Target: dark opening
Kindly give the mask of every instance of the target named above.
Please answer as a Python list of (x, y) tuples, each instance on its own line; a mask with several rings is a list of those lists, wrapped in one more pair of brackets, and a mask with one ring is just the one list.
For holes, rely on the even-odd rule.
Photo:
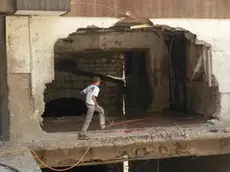
[(172, 36), (169, 41), (168, 44), (170, 56), (170, 71), (170, 109), (173, 110), (183, 112), (187, 112), (187, 40), (184, 34), (184, 32), (180, 32), (177, 34)]
[(0, 139), (5, 141), (9, 139), (9, 119), (8, 102), (8, 98), (7, 71), (7, 64), (6, 45), (6, 31), (5, 26), (6, 28), (5, 20), (5, 16), (1, 16), (0, 19), (0, 50), (1, 54), (0, 61), (0, 121), (1, 119), (0, 126)]
[[(95, 165), (93, 166), (83, 166), (75, 167), (72, 169), (65, 172), (107, 172), (108, 170), (107, 165)], [(43, 167), (42, 172), (52, 172), (54, 171), (46, 168), (44, 168)], [(59, 168), (61, 169), (65, 168), (64, 166), (63, 168)]]
[(132, 161), (129, 162), (129, 172), (228, 172), (230, 167), (229, 162), (230, 154), (225, 154), (227, 155), (221, 155), (201, 156), (196, 157), (196, 156), (177, 157), (161, 159), (148, 160)]
[(70, 116), (81, 116), (84, 114), (86, 114), (87, 109), (84, 101), (80, 99), (74, 98), (60, 98), (49, 102), (45, 104), (45, 111), (43, 115), (43, 117), (54, 117), (54, 118)]
[(151, 90), (148, 73), (147, 70), (147, 53), (145, 52), (139, 52), (131, 51), (125, 53), (125, 67), (126, 83), (127, 81), (126, 88), (126, 112), (128, 115), (132, 115), (136, 116), (137, 115), (146, 114), (148, 108), (152, 101), (152, 97)]

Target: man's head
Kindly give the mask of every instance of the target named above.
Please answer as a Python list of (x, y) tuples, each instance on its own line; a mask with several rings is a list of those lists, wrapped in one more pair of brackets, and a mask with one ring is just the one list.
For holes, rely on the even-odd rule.
[(101, 81), (100, 77), (94, 77), (93, 80), (93, 84), (97, 86), (99, 86)]

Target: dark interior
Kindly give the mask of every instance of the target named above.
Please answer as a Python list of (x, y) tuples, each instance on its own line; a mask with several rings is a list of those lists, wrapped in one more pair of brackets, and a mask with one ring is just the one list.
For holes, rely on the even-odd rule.
[[(129, 172), (217, 172), (222, 171), (220, 172), (225, 172), (229, 171), (229, 161), (230, 155), (228, 154), (224, 154), (226, 155), (221, 155), (201, 156), (197, 157), (197, 156), (174, 157), (170, 158), (156, 159), (143, 160), (129, 161)], [(121, 164), (98, 165), (90, 166), (83, 166), (77, 167), (65, 172), (93, 172), (91, 171), (98, 172), (123, 172), (123, 164), (119, 163)], [(42, 169), (42, 172), (53, 172), (52, 170), (46, 169)]]
[(170, 56), (169, 71), (170, 71), (170, 109), (173, 110), (181, 112), (187, 112), (187, 40), (185, 36), (184, 37), (184, 32), (179, 32), (179, 33), (171, 37), (170, 38), (168, 44)]
[(138, 51), (132, 52), (134, 51), (130, 51), (125, 53), (125, 65), (126, 85), (126, 115), (131, 116), (136, 116), (147, 113), (147, 110), (152, 101), (151, 86), (150, 88), (149, 77), (147, 71), (146, 64), (147, 66), (147, 52)]
[(5, 17), (3, 16), (1, 17), (0, 18), (0, 50), (1, 54), (0, 61), (0, 121), (1, 119), (0, 126), (0, 140), (4, 140), (5, 141), (9, 139), (9, 119), (8, 100), (8, 91), (9, 89), (7, 83), (7, 63), (6, 44), (6, 40), (5, 36), (6, 34), (5, 21)]
[(51, 101), (45, 104), (45, 111), (43, 115), (43, 117), (53, 117), (55, 118), (67, 116), (81, 116), (85, 114), (86, 114), (87, 110), (85, 103), (83, 100), (76, 98), (60, 98)]
[[(124, 52), (124, 58), (126, 83), (124, 88), (125, 102), (125, 111), (127, 116), (132, 117), (138, 117), (145, 115), (149, 111), (147, 111), (152, 102), (152, 90), (150, 84), (147, 68), (148, 51), (141, 51), (128, 51)], [(170, 106), (170, 110), (178, 111), (186, 113), (187, 111), (187, 63), (186, 59), (187, 41), (183, 33), (180, 33), (175, 36), (169, 38), (168, 44), (170, 56), (169, 70), (170, 72), (170, 101), (169, 99)], [(84, 103), (81, 99), (73, 98), (60, 98), (46, 103), (45, 107), (45, 111), (42, 117), (51, 117), (74, 116), (81, 116), (82, 114), (86, 114), (87, 109)], [(63, 60), (55, 64), (55, 68), (60, 68), (64, 66), (65, 69), (75, 69), (75, 76), (83, 76), (92, 77), (93, 73), (86, 71), (78, 71), (77, 66), (73, 61), (69, 60)], [(105, 75), (101, 77), (106, 77)], [(105, 103), (102, 104), (106, 104), (109, 102)]]
[[(122, 92), (125, 100), (125, 115), (118, 113), (113, 114), (110, 116), (108, 105), (117, 106), (111, 103), (114, 99), (109, 99), (105, 103), (103, 99), (101, 105), (104, 105), (105, 112), (107, 116), (111, 120), (140, 119), (149, 116), (149, 108), (153, 101), (153, 92), (149, 78), (148, 65), (148, 50), (133, 50), (131, 51), (123, 51), (124, 57), (123, 61), (119, 61), (119, 64), (124, 63), (125, 84), (117, 89), (115, 95), (115, 99), (122, 99)], [(163, 110), (163, 112), (157, 112), (151, 116), (156, 123), (155, 125), (171, 125), (170, 117), (181, 116), (189, 116), (188, 112), (187, 101), (188, 97), (187, 92), (188, 88), (187, 87), (188, 82), (187, 75), (187, 50), (188, 44), (187, 39), (184, 34), (184, 32), (178, 32), (168, 37), (169, 39), (165, 40), (168, 47), (169, 57), (165, 59), (167, 61), (162, 68), (166, 72), (166, 76), (169, 76), (169, 87), (164, 88), (169, 90), (169, 97), (167, 107), (169, 104), (169, 109)], [(50, 119), (45, 120), (46, 130), (47, 132), (74, 131), (79, 130), (83, 123), (84, 117), (78, 118), (87, 112), (87, 109), (83, 100), (76, 98), (60, 98), (46, 103), (43, 117), (53, 117), (55, 118), (65, 116), (75, 116), (76, 118), (69, 120), (66, 119), (61, 128), (59, 123), (54, 123)], [(100, 76), (104, 82), (102, 83), (100, 95), (98, 100), (100, 104), (100, 99), (109, 92), (102, 92), (107, 88), (106, 83), (111, 82), (118, 82), (110, 78), (106, 74), (100, 73), (100, 71), (95, 72), (89, 68), (78, 68), (76, 62), (69, 60), (63, 61), (61, 62), (55, 64), (55, 69), (65, 66), (64, 68), (73, 70), (75, 71), (71, 73), (75, 76), (83, 76), (89, 79), (93, 76)], [(90, 126), (89, 130), (94, 130), (100, 126), (96, 115)], [(93, 54), (90, 52), (86, 57), (90, 56), (89, 61), (95, 63), (90, 60), (96, 57), (100, 57), (99, 55), (103, 56), (103, 52), (97, 52), (100, 54)], [(133, 128), (137, 125), (144, 126), (152, 126), (154, 125), (145, 123), (146, 124), (130, 124)], [(120, 128), (124, 128), (124, 126), (115, 126), (114, 129)], [(155, 84), (158, 85), (160, 81), (156, 79)], [(122, 107), (122, 100), (119, 106)], [(85, 82), (80, 80), (78, 83)], [(103, 68), (104, 64), (99, 68)], [(83, 89), (84, 86), (78, 90)], [(119, 84), (123, 84), (121, 81)], [(168, 119), (162, 119), (166, 117)], [(98, 58), (97, 61), (101, 59)]]
[[(108, 171), (107, 166), (108, 165), (93, 165), (89, 166), (83, 166), (75, 167), (72, 169), (65, 172), (106, 172)], [(42, 171), (43, 172), (52, 172), (54, 171), (47, 168), (43, 168)], [(58, 168), (61, 169), (66, 168), (64, 167), (62, 168)]]

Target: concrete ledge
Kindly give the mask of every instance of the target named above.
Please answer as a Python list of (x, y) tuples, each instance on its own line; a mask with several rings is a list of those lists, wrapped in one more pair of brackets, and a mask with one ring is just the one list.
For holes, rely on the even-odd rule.
[[(71, 166), (81, 159), (86, 150), (90, 147), (89, 151), (83, 159), (80, 165), (88, 165), (112, 163), (116, 163), (128, 160), (134, 160), (153, 159), (184, 156), (196, 156), (213, 155), (230, 153), (230, 133), (223, 132), (220, 128), (218, 133), (210, 132), (208, 129), (196, 128), (191, 131), (184, 131), (177, 129), (173, 131), (172, 130), (166, 133), (159, 128), (158, 131), (154, 136), (151, 132), (147, 133), (136, 133), (131, 135), (127, 135), (120, 133), (120, 135), (114, 136), (107, 136), (101, 133), (97, 135), (91, 133), (94, 138), (89, 141), (81, 141), (77, 140), (77, 134), (66, 134), (61, 136), (56, 135), (53, 140), (39, 141), (34, 142), (33, 145), (28, 144), (27, 146), (34, 149), (46, 164), (55, 167)], [(124, 159), (124, 155), (128, 155), (128, 159)], [(173, 135), (174, 132), (178, 135)], [(197, 130), (200, 129), (200, 132)]]
[[(0, 161), (8, 164), (13, 166), (14, 167), (18, 168), (25, 172), (41, 172), (41, 170), (40, 168), (34, 159), (32, 155), (29, 151), (20, 153), (17, 153), (16, 149), (15, 152), (16, 153), (6, 154), (5, 155), (0, 157)], [(1, 170), (4, 168), (0, 168), (0, 171), (3, 172), (5, 172)], [(3, 149), (6, 151), (8, 150)]]

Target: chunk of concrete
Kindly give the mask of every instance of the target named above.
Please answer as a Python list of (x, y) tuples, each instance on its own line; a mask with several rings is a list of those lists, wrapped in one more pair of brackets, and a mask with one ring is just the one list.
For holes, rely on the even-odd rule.
[(12, 172), (12, 170), (6, 169), (8, 168), (2, 167), (0, 165), (0, 171), (3, 172)]
[[(29, 151), (25, 151), (27, 152), (18, 153), (6, 154), (0, 157), (0, 162), (2, 162), (8, 164), (21, 170), (25, 172), (41, 172), (41, 170), (40, 168), (34, 159), (32, 155)], [(8, 168), (0, 166), (0, 171), (3, 172), (14, 172), (14, 171)], [(6, 150), (5, 150), (6, 152), (8, 151)]]

